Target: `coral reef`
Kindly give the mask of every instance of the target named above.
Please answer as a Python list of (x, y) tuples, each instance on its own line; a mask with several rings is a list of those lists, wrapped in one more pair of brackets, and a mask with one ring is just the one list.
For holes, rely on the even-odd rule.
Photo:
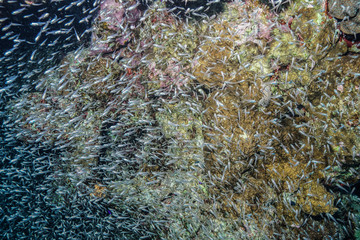
[[(339, 6), (329, 0), (329, 11), (318, 1), (259, 1), (197, 1), (149, 2), (106, 0), (99, 5), (99, 15), (95, 22), (91, 44), (66, 55), (59, 65), (46, 71), (37, 81), (34, 88), (22, 92), (4, 107), (2, 144), (15, 151), (5, 150), (1, 177), (8, 190), (2, 190), (8, 198), (2, 219), (5, 239), (40, 237), (76, 239), (82, 238), (125, 239), (353, 239), (359, 236), (359, 173), (360, 169), (359, 110), (360, 65), (357, 54), (349, 51), (349, 43), (341, 41), (336, 29), (336, 20), (329, 18), (327, 14), (343, 20), (341, 27), (345, 27), (346, 18), (357, 6), (355, 1), (339, 1), (350, 5), (347, 14), (338, 11)], [(29, 203), (27, 197), (38, 195), (37, 208), (28, 207), (22, 212), (13, 210)], [(40, 178), (33, 182), (34, 191), (24, 196), (27, 178), (35, 178)], [(22, 187), (20, 191), (12, 182), (19, 182)]]

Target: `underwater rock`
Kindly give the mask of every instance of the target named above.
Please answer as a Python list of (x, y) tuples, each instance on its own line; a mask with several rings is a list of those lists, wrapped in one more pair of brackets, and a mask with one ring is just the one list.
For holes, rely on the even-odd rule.
[(338, 25), (339, 30), (342, 32), (344, 39), (349, 47), (360, 42), (360, 2), (356, 0), (341, 0), (337, 1), (331, 0), (326, 1), (328, 14), (336, 20)]
[[(342, 55), (346, 46), (337, 42), (333, 20), (323, 15), (323, 6), (317, 1), (292, 0), (285, 9), (276, 12), (257, 1), (130, 1), (106, 0), (98, 3), (99, 14), (91, 28), (92, 42), (67, 54), (57, 66), (39, 74), (34, 89), (17, 93), (0, 112), (2, 119), (0, 131), (0, 179), (5, 187), (1, 191), (5, 197), (0, 199), (3, 210), (0, 219), (4, 224), (0, 231), (8, 239), (149, 239), (352, 239), (359, 233), (359, 201), (357, 197), (359, 184), (360, 128), (358, 111), (360, 103), (360, 67), (357, 55)], [(267, 1), (268, 4), (281, 5), (285, 1)], [(221, 10), (212, 12), (211, 7), (221, 5)], [(26, 0), (26, 4), (35, 5), (41, 2)], [(17, 78), (8, 77), (9, 84)], [(6, 93), (7, 88), (1, 88), (1, 93)]]

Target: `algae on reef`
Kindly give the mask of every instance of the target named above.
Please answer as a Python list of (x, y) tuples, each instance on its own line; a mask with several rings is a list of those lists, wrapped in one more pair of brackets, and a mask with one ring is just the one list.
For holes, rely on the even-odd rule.
[[(359, 113), (360, 63), (357, 55), (341, 56), (348, 50), (345, 43), (338, 42), (333, 20), (326, 18), (318, 2), (297, 0), (276, 14), (258, 1), (237, 1), (224, 3), (225, 11), (203, 19), (185, 19), (174, 16), (162, 1), (154, 1), (144, 13), (136, 12), (142, 18), (120, 27), (113, 27), (119, 23), (100, 18), (96, 25), (93, 46), (70, 54), (64, 59), (60, 68), (41, 78), (35, 92), (24, 93), (12, 103), (8, 110), (20, 140), (28, 144), (39, 142), (59, 150), (59, 171), (55, 174), (56, 186), (61, 184), (97, 202), (109, 201), (107, 210), (123, 214), (137, 222), (138, 226), (124, 226), (156, 238), (171, 239), (265, 239), (286, 234), (287, 239), (336, 237), (340, 239), (359, 234), (359, 199), (342, 191), (358, 183), (360, 167)], [(59, 195), (55, 204), (61, 205), (66, 200)], [(115, 13), (126, 19), (126, 10)], [(338, 223), (332, 220), (339, 214), (342, 221)], [(115, 5), (123, 6), (123, 1), (113, 1)], [(350, 229), (354, 225), (358, 230)]]
[[(242, 51), (233, 44), (237, 38), (226, 33), (236, 31), (230, 28), (235, 25), (219, 18), (218, 21), (224, 23), (223, 28), (217, 27), (216, 22), (212, 29), (214, 36), (220, 36), (215, 40), (206, 40), (200, 51), (201, 56), (194, 71), (198, 82), (206, 87), (210, 93), (203, 107), (207, 110), (204, 116), (204, 124), (208, 127), (204, 130), (206, 169), (211, 172), (209, 180), (214, 186), (210, 193), (217, 197), (218, 210), (225, 215), (240, 216), (245, 213), (258, 215), (258, 222), (264, 221), (271, 225), (270, 219), (278, 218), (277, 222), (290, 227), (302, 226), (308, 215), (334, 214), (338, 209), (335, 205), (336, 194), (329, 192), (322, 183), (325, 179), (324, 169), (337, 165), (341, 159), (330, 149), (337, 145), (331, 139), (342, 138), (335, 142), (352, 147), (352, 151), (358, 152), (358, 146), (354, 144), (359, 135), (344, 124), (334, 124), (334, 116), (343, 117), (354, 111), (344, 108), (344, 101), (334, 87), (334, 79), (325, 78), (329, 73), (333, 65), (328, 58), (342, 53), (343, 45), (336, 44), (333, 40), (334, 30), (329, 20), (319, 14), (319, 6), (307, 8), (303, 5), (294, 5), (280, 14), (279, 19), (284, 18), (286, 26), (280, 23), (272, 31), (272, 40), (260, 39), (264, 53), (261, 58), (255, 59), (261, 50), (255, 51), (261, 45), (247, 42), (242, 45), (253, 47), (247, 51)], [(321, 93), (329, 93), (326, 97), (337, 102), (327, 120), (313, 98), (324, 98)], [(344, 64), (341, 68), (347, 68), (347, 72), (358, 72), (356, 62), (348, 58), (341, 58)], [(278, 216), (264, 214), (269, 205), (276, 206)], [(347, 96), (347, 100), (356, 113), (356, 96)], [(327, 230), (331, 233), (335, 223), (324, 223)], [(353, 126), (357, 125), (357, 117), (347, 117)], [(313, 87), (325, 88), (313, 95)], [(338, 73), (340, 79), (350, 79), (344, 74)], [(325, 108), (329, 111), (331, 107), (329, 102)], [(319, 234), (307, 228), (314, 236)], [(338, 88), (343, 89), (343, 84), (338, 83)], [(248, 68), (244, 68), (243, 63), (248, 63)], [(236, 57), (238, 62), (230, 61)], [(269, 98), (264, 105), (264, 99)], [(292, 197), (284, 199), (286, 195)]]

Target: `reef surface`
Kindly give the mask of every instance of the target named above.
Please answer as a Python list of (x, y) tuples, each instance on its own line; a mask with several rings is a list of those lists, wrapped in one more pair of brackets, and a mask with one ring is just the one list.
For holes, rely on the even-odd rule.
[(360, 239), (360, 140), (359, 136), (360, 66), (357, 38), (350, 39), (348, 35), (359, 34), (356, 27), (348, 28), (347, 15), (360, 10), (355, 1), (342, 1), (351, 6), (346, 13), (338, 11), (339, 6), (331, 1), (222, 1), (130, 1), (106, 0), (98, 3), (98, 15), (92, 25), (90, 42), (63, 56), (59, 64), (46, 70), (26, 88), (11, 97), (3, 107), (1, 140), (3, 148), (1, 179), (4, 183), (2, 190), (5, 197), (1, 218), (3, 237), (10, 239), (30, 238), (149, 239)]

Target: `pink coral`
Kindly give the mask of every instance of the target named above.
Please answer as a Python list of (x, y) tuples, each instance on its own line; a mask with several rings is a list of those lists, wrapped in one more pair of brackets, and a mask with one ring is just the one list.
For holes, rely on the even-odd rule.
[(117, 52), (122, 48), (126, 46), (130, 42), (133, 37), (133, 30), (135, 26), (143, 13), (138, 9), (138, 4), (134, 4), (134, 1), (105, 0), (100, 4), (100, 11), (98, 19), (98, 23), (104, 24), (104, 27), (100, 27), (100, 31), (94, 33), (92, 37), (92, 41), (91, 50), (92, 54), (110, 53)]
[[(101, 3), (100, 8), (100, 12), (99, 16), (101, 20), (107, 23), (109, 29), (115, 30), (119, 30), (124, 23), (130, 24), (130, 27), (134, 27), (134, 24), (140, 19), (142, 12), (136, 7), (132, 7), (130, 5), (134, 3), (133, 1), (129, 1), (126, 3), (120, 1), (114, 0), (106, 0)], [(127, 7), (128, 4), (130, 6), (128, 9)]]
[(101, 20), (101, 21), (105, 21), (108, 25), (109, 30), (110, 29), (116, 30), (123, 24), (125, 13), (125, 9), (122, 3), (119, 2), (115, 0), (106, 0), (101, 3), (99, 16)]

